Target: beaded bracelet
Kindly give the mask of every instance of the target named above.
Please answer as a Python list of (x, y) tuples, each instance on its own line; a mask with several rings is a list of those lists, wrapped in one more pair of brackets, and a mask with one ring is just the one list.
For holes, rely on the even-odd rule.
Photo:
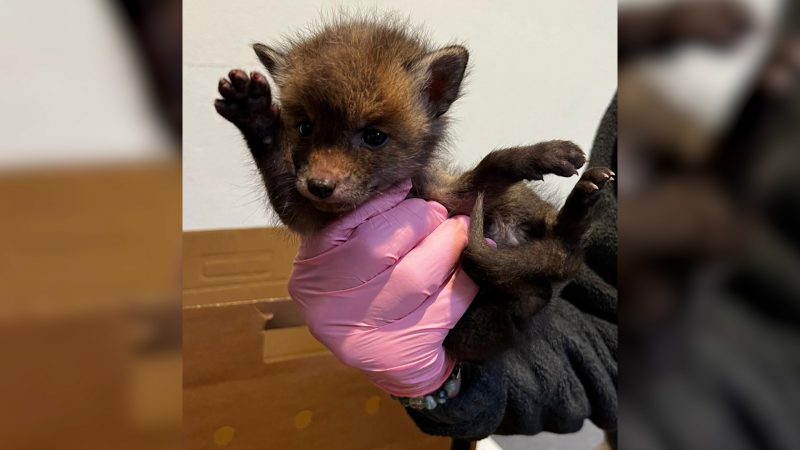
[(438, 405), (446, 403), (447, 400), (456, 397), (460, 391), (461, 383), (461, 367), (458, 363), (441, 388), (427, 395), (416, 397), (397, 397), (392, 394), (392, 398), (399, 401), (404, 407), (408, 407), (417, 410), (434, 410)]

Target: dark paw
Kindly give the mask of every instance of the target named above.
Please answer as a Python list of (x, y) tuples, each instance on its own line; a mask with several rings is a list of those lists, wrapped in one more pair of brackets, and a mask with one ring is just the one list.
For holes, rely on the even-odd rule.
[(550, 173), (565, 177), (576, 175), (579, 168), (585, 164), (586, 160), (584, 152), (575, 144), (569, 141), (555, 140), (537, 144), (531, 148), (532, 163), (534, 170), (538, 173), (536, 179), (541, 179), (542, 175)]
[(592, 207), (599, 199), (602, 188), (617, 176), (610, 169), (602, 167), (594, 167), (588, 169), (583, 173), (568, 197), (559, 214), (555, 229), (556, 234), (560, 236), (570, 248), (577, 249), (583, 237), (587, 233), (590, 223), (590, 212)]
[(596, 194), (610, 181), (615, 179), (615, 173), (609, 169), (604, 167), (594, 167), (588, 169), (584, 172), (572, 192), (574, 192), (587, 200), (596, 199)]
[(265, 76), (257, 72), (253, 72), (248, 76), (244, 71), (236, 69), (229, 72), (228, 79), (223, 78), (219, 81), (218, 90), (223, 98), (215, 101), (215, 107), (218, 113), (238, 127), (245, 133), (254, 133), (263, 138), (271, 138), (278, 113), (278, 108), (273, 106), (269, 84)]

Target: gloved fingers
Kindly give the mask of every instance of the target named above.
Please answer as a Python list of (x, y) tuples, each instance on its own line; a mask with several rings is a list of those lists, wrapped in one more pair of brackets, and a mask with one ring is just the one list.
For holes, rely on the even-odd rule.
[[(568, 302), (560, 298), (554, 298), (548, 306), (535, 316), (533, 322), (536, 327), (537, 340), (547, 342), (546, 347), (551, 348), (555, 351), (551, 364), (563, 366), (559, 371), (565, 375), (559, 378), (557, 386), (551, 389), (562, 394), (553, 399), (557, 404), (581, 406), (568, 414), (582, 420), (586, 411), (591, 411), (591, 419), (600, 426), (611, 426), (615, 424), (617, 401), (617, 362), (600, 331), (595, 327), (599, 321), (594, 316), (584, 313)], [(611, 327), (607, 331), (617, 327), (604, 322)], [(563, 411), (568, 406), (559, 406)]]
[(467, 233), (469, 218), (465, 216), (457, 216), (445, 221), (396, 263), (388, 280), (374, 301), (372, 310), (383, 319), (391, 321), (407, 315), (433, 294), (437, 294), (440, 289), (448, 280), (457, 266), (461, 253), (467, 245)]
[(445, 221), (434, 230), (417, 245), (412, 249), (396, 264), (391, 283), (404, 284), (425, 290), (427, 295), (432, 294), (450, 275), (457, 265), (461, 254), (467, 244), (467, 232), (469, 221), (468, 216), (456, 216)]
[[(311, 248), (306, 246), (296, 260), (294, 266), (294, 278), (301, 278), (318, 286), (324, 286), (325, 291), (337, 291), (354, 288), (369, 281), (390, 268), (400, 259), (436, 229), (446, 218), (447, 212), (440, 204), (419, 199), (410, 199), (402, 202), (393, 208), (371, 218), (361, 225), (345, 240), (337, 245), (311, 257), (306, 256)], [(334, 242), (318, 242), (317, 250), (331, 246)]]
[(439, 227), (447, 218), (448, 212), (440, 203), (419, 199), (410, 199), (402, 202), (390, 209), (372, 217), (356, 228), (348, 241), (348, 243), (381, 258), (386, 257), (392, 258), (394, 262), (400, 259)]
[[(348, 250), (340, 250), (349, 254), (359, 254), (359, 259), (375, 257), (382, 261), (384, 257), (393, 258), (393, 262), (400, 258), (430, 233), (447, 218), (448, 212), (442, 205), (436, 202), (419, 199), (402, 200), (408, 191), (405, 186), (399, 186), (369, 201), (350, 214), (337, 221), (315, 236), (304, 237), (298, 257), (301, 261), (311, 259), (342, 246), (349, 246)], [(366, 260), (363, 264), (372, 264)]]

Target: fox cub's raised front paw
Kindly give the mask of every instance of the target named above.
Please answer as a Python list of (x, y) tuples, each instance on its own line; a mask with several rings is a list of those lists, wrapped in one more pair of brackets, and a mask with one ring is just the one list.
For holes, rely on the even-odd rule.
[(272, 104), (272, 98), (269, 85), (265, 76), (257, 72), (253, 72), (249, 75), (241, 70), (236, 69), (229, 72), (228, 78), (219, 79), (218, 90), (222, 98), (215, 101), (215, 108), (220, 115), (235, 125), (247, 136), (256, 137), (263, 140), (273, 140), (279, 112), (278, 107)]

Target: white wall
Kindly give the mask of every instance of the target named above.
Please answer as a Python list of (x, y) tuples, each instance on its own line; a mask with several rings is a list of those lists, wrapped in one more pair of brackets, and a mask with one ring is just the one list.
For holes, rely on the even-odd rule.
[[(344, 2), (305, 0), (270, 2), (259, 0), (194, 0), (184, 3), (184, 230), (264, 226), (269, 223), (265, 196), (245, 146), (235, 128), (216, 115), (213, 106), (218, 79), (233, 67), (263, 71), (248, 45), (253, 41), (276, 42), (280, 36), (298, 29), (338, 6), (375, 8), (402, 12), (427, 28), (436, 43), (463, 42), (471, 52), (471, 71), (465, 96), (456, 103), (451, 115), (457, 120), (451, 130), (458, 163), (467, 168), (492, 149), (552, 139), (571, 139), (588, 151), (597, 125), (616, 87), (616, 0), (431, 1), (423, 0)], [(559, 184), (556, 178), (547, 178), (545, 183), (562, 193), (577, 180), (576, 176)]]

